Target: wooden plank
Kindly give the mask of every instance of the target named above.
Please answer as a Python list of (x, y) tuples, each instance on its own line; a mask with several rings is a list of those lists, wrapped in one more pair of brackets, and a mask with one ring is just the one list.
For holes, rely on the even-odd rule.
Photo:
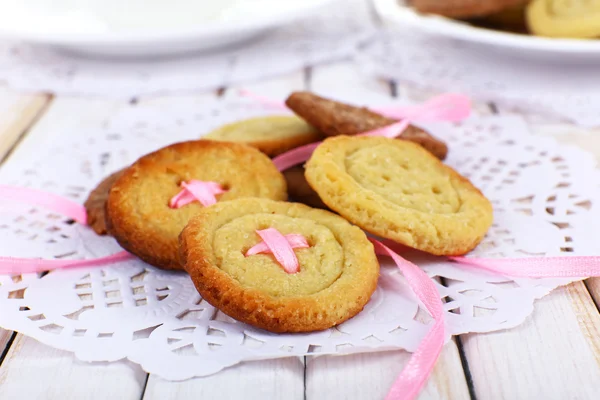
[(139, 399), (145, 381), (146, 375), (138, 366), (128, 362), (117, 362), (102, 364), (84, 364), (75, 359), (71, 353), (51, 348), (23, 335), (18, 335), (10, 349), (0, 371), (0, 399), (58, 399), (62, 400), (77, 399), (103, 400), (108, 399)]
[[(43, 95), (23, 95), (4, 90), (0, 91), (0, 166), (6, 156), (16, 144), (21, 137), (26, 131), (36, 120), (50, 102), (50, 97)], [(6, 347), (14, 333), (0, 328), (0, 355), (7, 351)]]
[[(8, 351), (7, 347), (13, 335), (13, 331), (9, 331), (0, 328), (0, 355)], [(2, 358), (0, 358), (0, 363), (2, 360)]]
[(196, 378), (181, 382), (169, 382), (151, 375), (145, 390), (144, 400), (195, 399), (220, 399), (224, 400), (253, 399), (279, 399), (300, 400), (304, 399), (304, 359), (295, 357), (271, 360), (247, 362), (233, 366), (210, 376)]
[[(404, 351), (387, 351), (375, 353), (366, 353), (344, 356), (329, 356), (309, 357), (307, 361), (306, 390), (306, 398), (312, 400), (324, 400), (329, 398), (350, 399), (384, 399), (391, 386), (404, 365), (408, 362), (411, 354)], [(454, 341), (450, 341), (444, 348), (428, 382), (419, 396), (419, 400), (460, 399), (469, 399), (469, 394), (457, 347)]]
[[(331, 398), (350, 399), (364, 400), (384, 398), (391, 385), (411, 355), (403, 350), (387, 352), (369, 353), (346, 356), (327, 356), (307, 357), (306, 388), (306, 399), (313, 400)], [(312, 73), (310, 84), (311, 89), (320, 94), (359, 104), (388, 104), (393, 101), (389, 82), (367, 79), (349, 64), (339, 63), (317, 68)], [(456, 343), (452, 342), (446, 345), (436, 366), (420, 397), (424, 399), (462, 399), (469, 398), (469, 392)], [(406, 91), (399, 91), (399, 96), (406, 96)]]
[[(505, 398), (510, 399), (540, 398), (551, 399), (573, 398), (582, 399), (595, 399), (600, 388), (600, 314), (584, 284), (579, 282), (556, 290), (536, 303), (534, 312), (522, 325), (509, 330), (485, 334), (470, 334), (460, 336), (472, 379), (476, 397), (483, 399)], [(529, 124), (533, 134), (552, 135), (565, 144), (577, 144), (600, 155), (600, 138), (581, 129), (567, 129), (563, 126)], [(592, 292), (600, 298), (600, 286), (595, 279), (588, 283)]]
[[(104, 399), (108, 398), (131, 399), (139, 399), (142, 393), (147, 374), (138, 366), (130, 362), (102, 363), (84, 363), (77, 360), (72, 353), (55, 349), (18, 333), (0, 368), (0, 398), (5, 399), (27, 398), (44, 399)], [(48, 141), (66, 132), (76, 132), (99, 124), (118, 109), (127, 105), (127, 103), (102, 100), (87, 100), (79, 98), (60, 98), (53, 101), (38, 123), (30, 129), (19, 145), (11, 154), (9, 159), (25, 157)], [(25, 120), (14, 117), (14, 123), (5, 125), (12, 128), (13, 137), (19, 137), (15, 132), (17, 126), (26, 127)], [(24, 114), (33, 115), (30, 109), (25, 108)], [(37, 105), (41, 107), (42, 102), (38, 100)]]
[(7, 154), (12, 148), (26, 130), (34, 123), (37, 118), (44, 110), (50, 102), (50, 97), (45, 95), (21, 95), (6, 91), (0, 91), (0, 161), (4, 159)]
[(76, 97), (62, 97), (54, 99), (43, 115), (27, 133), (22, 139), (18, 147), (10, 155), (6, 161), (15, 157), (25, 157), (32, 151), (51, 142), (54, 138), (59, 137), (65, 132), (77, 132), (92, 127), (96, 127), (101, 124), (110, 116), (122, 108), (128, 106), (126, 101), (118, 102), (113, 100), (93, 99), (88, 99)]
[(596, 399), (600, 388), (600, 317), (587, 291), (582, 283), (576, 283), (567, 287), (558, 289), (536, 303), (534, 312), (522, 325), (509, 330), (485, 334), (469, 334), (461, 336), (472, 379), (476, 397), (482, 399)]
[[(284, 398), (292, 400), (296, 399), (301, 400), (304, 396), (304, 358), (287, 358), (246, 362), (226, 369), (214, 375), (178, 382), (170, 382), (150, 374), (143, 398), (144, 400), (195, 399), (238, 399), (242, 398), (257, 399), (277, 399)], [(275, 100), (284, 100), (291, 91), (304, 89), (304, 75), (302, 71), (276, 78), (244, 85), (243, 88), (261, 96), (266, 96)], [(232, 87), (220, 93), (224, 96), (237, 96), (237, 91), (241, 87)]]

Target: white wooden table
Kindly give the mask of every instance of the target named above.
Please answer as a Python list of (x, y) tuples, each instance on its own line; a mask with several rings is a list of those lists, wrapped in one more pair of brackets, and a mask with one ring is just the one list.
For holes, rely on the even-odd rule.
[[(285, 399), (290, 400), (353, 399), (360, 400), (383, 399), (389, 387), (410, 356), (403, 351), (354, 355), (295, 358), (250, 362), (232, 367), (212, 376), (174, 383), (147, 374), (138, 366), (128, 362), (89, 364), (78, 361), (70, 353), (53, 349), (22, 335), (0, 329), (0, 399), (88, 399), (157, 400), (180, 399)], [(457, 337), (445, 347), (436, 367), (420, 399), (600, 399), (600, 315), (595, 304), (600, 300), (600, 279), (591, 279), (558, 289), (536, 303), (534, 313), (520, 326), (511, 330), (486, 334), (468, 334)], [(121, 108), (137, 106), (133, 102), (39, 95), (22, 95), (0, 90), (0, 163), (5, 162), (13, 151), (27, 151), (33, 147), (28, 144), (47, 132), (75, 127), (82, 129), (99, 124), (103, 118)], [(419, 100), (427, 98), (429, 93), (416, 92), (391, 82), (378, 81), (361, 76), (351, 64), (345, 62), (304, 70), (244, 87), (262, 94), (282, 99), (293, 90), (306, 89), (363, 104), (371, 99), (383, 100), (395, 96)], [(600, 131), (592, 132), (568, 126), (547, 126), (531, 123), (532, 132), (541, 135), (554, 135), (562, 141), (580, 145), (600, 156)], [(168, 107), (170, 97), (137, 98), (138, 106), (148, 102), (160, 102)], [(492, 104), (477, 104), (476, 112), (485, 114), (501, 112)], [(233, 88), (224, 88), (216, 92), (199, 94), (198, 97), (227, 96)]]

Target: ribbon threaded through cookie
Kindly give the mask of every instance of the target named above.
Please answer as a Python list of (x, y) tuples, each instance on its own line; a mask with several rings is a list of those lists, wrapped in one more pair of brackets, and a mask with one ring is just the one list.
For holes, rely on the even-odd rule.
[(254, 246), (247, 251), (245, 256), (249, 256), (264, 253), (272, 253), (277, 261), (287, 273), (293, 274), (299, 272), (299, 263), (293, 249), (298, 248), (306, 248), (310, 247), (305, 237), (299, 234), (292, 234), (284, 235), (274, 228), (255, 231), (260, 236), (263, 241)]
[(217, 201), (215, 196), (227, 192), (217, 182), (209, 181), (190, 180), (189, 182), (181, 182), (180, 186), (183, 188), (180, 192), (171, 199), (169, 203), (169, 207), (174, 208), (180, 208), (195, 201), (200, 202), (203, 206), (207, 207), (216, 203)]

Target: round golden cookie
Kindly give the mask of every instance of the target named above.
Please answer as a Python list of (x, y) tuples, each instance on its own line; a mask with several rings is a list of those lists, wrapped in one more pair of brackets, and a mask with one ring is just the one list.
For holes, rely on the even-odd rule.
[(411, 142), (395, 140), (382, 137), (353, 137), (342, 136), (326, 139), (315, 151), (307, 163), (305, 175), (309, 183), (327, 206), (353, 223), (370, 232), (413, 248), (437, 255), (462, 255), (473, 249), (481, 240), (491, 225), (493, 216), (491, 203), (470, 182), (418, 145)]
[(555, 37), (560, 38), (576, 38), (587, 39), (600, 37), (600, 1), (596, 0), (587, 1), (581, 0), (564, 1), (552, 0), (533, 0), (527, 7), (526, 14), (528, 26), (532, 33), (539, 36)]
[(206, 139), (245, 143), (260, 150), (271, 157), (274, 157), (296, 147), (319, 141), (323, 137), (318, 131), (303, 120), (295, 116), (279, 115), (269, 116), (257, 117), (239, 121), (225, 125), (211, 132), (204, 136)]
[(284, 201), (287, 197), (285, 180), (268, 157), (254, 148), (241, 144), (204, 140), (198, 140), (174, 144), (144, 156), (127, 169), (111, 188), (107, 203), (107, 223), (109, 233), (114, 236), (122, 247), (150, 264), (167, 269), (182, 269), (178, 256), (178, 236), (191, 217), (204, 209), (203, 205), (197, 201), (178, 208), (169, 207), (169, 200), (181, 191), (180, 182), (190, 180), (213, 181), (219, 183), (227, 192), (216, 196), (218, 201), (225, 201), (243, 197), (262, 197)]
[(84, 204), (87, 216), (87, 224), (99, 235), (106, 235), (107, 231), (105, 219), (106, 211), (106, 203), (110, 189), (123, 172), (123, 170), (120, 170), (110, 175), (100, 182), (96, 188), (90, 192), (90, 193)]
[[(202, 210), (192, 218), (180, 236), (181, 258), (197, 289), (203, 298), (232, 318), (272, 332), (306, 332), (326, 329), (339, 324), (358, 314), (368, 302), (377, 285), (379, 265), (372, 246), (364, 232), (337, 215), (300, 204), (253, 198), (223, 202)], [(289, 275), (275, 260), (272, 254), (245, 255), (249, 249), (262, 241), (256, 231), (274, 227), (282, 234), (302, 234), (311, 247), (294, 250), (299, 262), (299, 272)]]

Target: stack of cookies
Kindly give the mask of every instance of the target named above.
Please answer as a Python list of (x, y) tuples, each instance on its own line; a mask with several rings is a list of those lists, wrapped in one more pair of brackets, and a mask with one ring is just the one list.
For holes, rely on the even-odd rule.
[[(285, 102), (295, 115), (259, 117), (223, 126), (198, 140), (175, 143), (143, 156), (131, 165), (105, 179), (90, 195), (85, 204), (90, 226), (99, 234), (110, 234), (125, 249), (147, 263), (162, 269), (187, 271), (204, 299), (235, 319), (272, 332), (305, 332), (326, 329), (348, 320), (364, 308), (377, 286), (379, 265), (366, 233), (389, 239), (399, 244), (435, 255), (461, 255), (470, 251), (480, 242), (492, 223), (492, 205), (468, 180), (443, 163), (448, 151), (444, 143), (418, 127), (409, 126), (398, 139), (355, 135), (398, 122), (369, 110), (329, 100), (308, 92), (295, 92)], [(296, 147), (321, 141), (307, 163), (281, 173), (270, 159)]]

